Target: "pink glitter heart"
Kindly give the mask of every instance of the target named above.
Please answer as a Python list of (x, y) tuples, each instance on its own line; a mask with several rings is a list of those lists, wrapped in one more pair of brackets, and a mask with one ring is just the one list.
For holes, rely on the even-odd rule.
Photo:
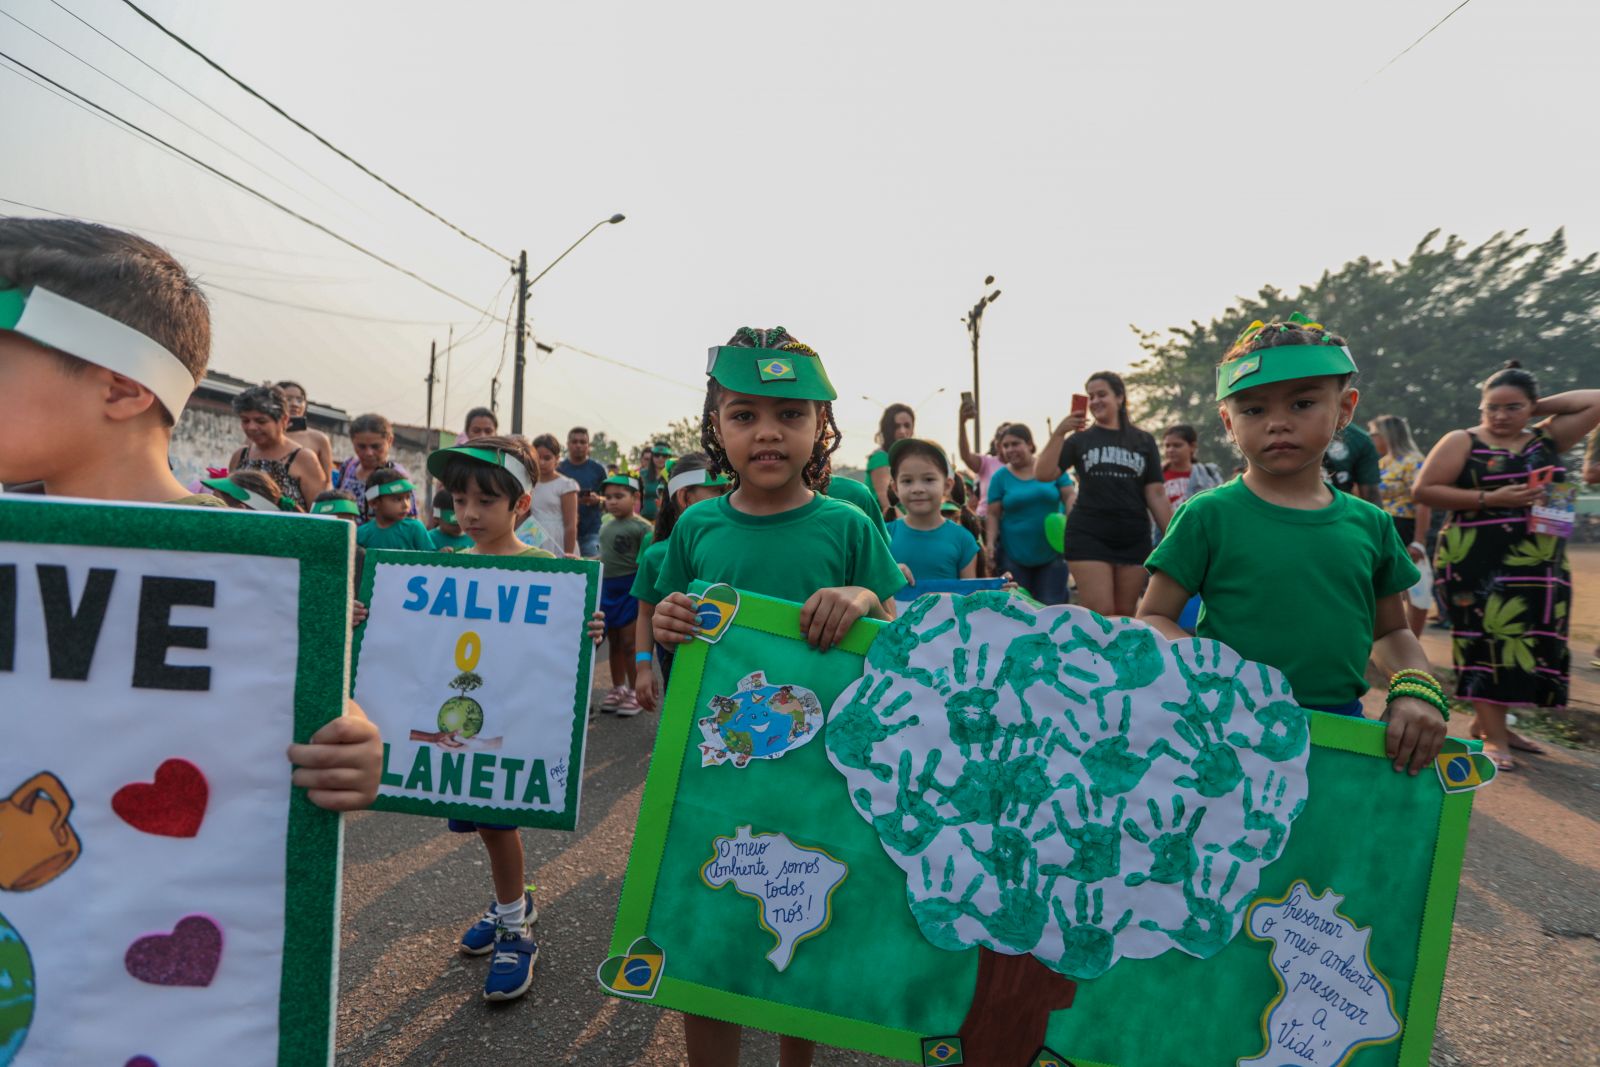
[(148, 983), (172, 986), (208, 986), (213, 979), (219, 966), (223, 939), (220, 927), (211, 919), (200, 915), (191, 915), (179, 920), (171, 934), (150, 934), (136, 940), (128, 949), (125, 956), (125, 968), (132, 977)]

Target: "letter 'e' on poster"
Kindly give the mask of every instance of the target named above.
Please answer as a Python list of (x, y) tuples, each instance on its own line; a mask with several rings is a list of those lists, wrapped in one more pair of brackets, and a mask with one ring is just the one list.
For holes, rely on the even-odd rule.
[(287, 746), (303, 741), (343, 710), (353, 530), (338, 520), (211, 508), (111, 504), (0, 497), (0, 1064), (23, 1067), (142, 1063), (282, 1066), (332, 1063), (340, 821), (292, 787)]
[(369, 617), (355, 634), (354, 697), (379, 726), (384, 740), (384, 769), (376, 809), (502, 825), (574, 830), (577, 821), (594, 650), (586, 625), (598, 602), (600, 566), (591, 561), (519, 556), (484, 556), (375, 550), (366, 554), (359, 598), (368, 605)]

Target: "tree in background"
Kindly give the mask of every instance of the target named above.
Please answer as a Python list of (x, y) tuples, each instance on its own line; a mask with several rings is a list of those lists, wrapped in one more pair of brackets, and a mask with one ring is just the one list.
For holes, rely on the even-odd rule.
[(1592, 367), (1600, 337), (1600, 272), (1595, 255), (1570, 260), (1563, 229), (1538, 244), (1525, 239), (1526, 231), (1498, 234), (1476, 247), (1436, 229), (1426, 235), (1406, 259), (1384, 263), (1360, 257), (1291, 294), (1268, 285), (1252, 298), (1242, 298), (1209, 323), (1151, 331), (1134, 328), (1147, 355), (1126, 378), (1145, 427), (1156, 433), (1173, 422), (1190, 422), (1201, 435), (1203, 456), (1227, 468), (1236, 454), (1223, 434), (1214, 397), (1214, 368), (1234, 338), (1255, 319), (1272, 320), (1299, 309), (1347, 339), (1359, 370), (1359, 425), (1383, 412), (1405, 416), (1425, 452), (1445, 432), (1474, 422), (1480, 382), (1506, 359), (1515, 359), (1538, 376), (1542, 392), (1553, 393), (1577, 386), (1580, 366)]
[(637, 461), (635, 465), (636, 470), (642, 461), (643, 454), (658, 442), (664, 442), (671, 447), (675, 456), (680, 456), (691, 451), (702, 451), (700, 431), (702, 417), (698, 414), (677, 419), (670, 422), (665, 430), (649, 435), (635, 450)]
[(610, 439), (604, 430), (591, 435), (591, 453), (594, 458), (604, 465), (608, 466), (618, 462), (621, 450), (618, 444)]

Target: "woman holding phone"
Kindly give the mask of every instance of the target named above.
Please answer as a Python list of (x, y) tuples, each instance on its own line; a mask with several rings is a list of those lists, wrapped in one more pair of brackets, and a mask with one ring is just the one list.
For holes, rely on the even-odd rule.
[(1153, 435), (1134, 426), (1127, 410), (1126, 389), (1119, 375), (1105, 370), (1089, 377), (1084, 393), (1074, 397), (1073, 412), (1057, 426), (1036, 459), (1036, 477), (1042, 481), (1053, 480), (1068, 467), (1076, 473), (1078, 498), (1067, 519), (1064, 554), (1077, 590), (1077, 603), (1106, 616), (1134, 616), (1147, 577), (1143, 564), (1151, 549), (1150, 519), (1164, 534), (1172, 512), (1165, 492), (1161, 456)]
[(1411, 492), (1418, 504), (1449, 511), (1435, 553), (1436, 599), (1451, 628), (1457, 699), (1472, 703), (1475, 715), (1471, 736), (1484, 739), (1484, 752), (1502, 771), (1515, 768), (1510, 750), (1538, 752), (1540, 747), (1506, 727), (1508, 706), (1566, 707), (1570, 656), (1567, 639), (1571, 589), (1562, 516), (1570, 534), (1573, 498), (1560, 490), (1570, 483), (1561, 455), (1600, 424), (1600, 390), (1576, 390), (1539, 399), (1536, 378), (1512, 360), (1483, 384), (1478, 425), (1446, 434), (1427, 456)]

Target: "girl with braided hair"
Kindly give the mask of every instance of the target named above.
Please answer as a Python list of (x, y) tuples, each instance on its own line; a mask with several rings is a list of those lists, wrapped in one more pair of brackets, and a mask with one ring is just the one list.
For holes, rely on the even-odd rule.
[[(836, 395), (818, 355), (783, 331), (741, 329), (728, 344), (711, 349), (702, 430), (703, 450), (732, 478), (733, 492), (685, 510), (673, 530), (657, 582), (653, 628), (656, 640), (670, 649), (694, 639), (697, 614), (686, 593), (693, 580), (730, 584), (737, 589), (803, 604), (798, 624), (808, 642), (822, 651), (834, 646), (862, 616), (891, 619), (893, 595), (906, 584), (885, 542), (858, 508), (825, 495), (831, 475), (830, 458), (841, 438), (830, 406)], [(733, 1067), (738, 1063), (741, 1028), (731, 1023), (686, 1015), (686, 1043), (691, 1067)], [(786, 1037), (781, 1042), (780, 1067), (810, 1067), (813, 1043)]]

